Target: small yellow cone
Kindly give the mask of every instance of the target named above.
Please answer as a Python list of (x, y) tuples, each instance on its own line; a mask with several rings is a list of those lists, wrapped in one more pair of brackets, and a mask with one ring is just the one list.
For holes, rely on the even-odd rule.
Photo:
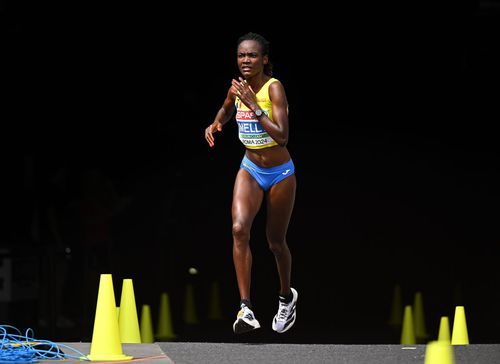
[(101, 274), (98, 295), (94, 325), (90, 353), (87, 358), (93, 361), (109, 361), (128, 360), (133, 358), (129, 356), (123, 354), (122, 350), (115, 298), (114, 293), (112, 278), (111, 274)]
[(401, 345), (415, 345), (416, 343), (415, 333), (413, 320), (412, 307), (411, 305), (406, 305), (404, 309), (404, 313), (403, 317), (401, 337)]
[(444, 341), (448, 343), (451, 343), (450, 336), (449, 318), (446, 316), (442, 316), (440, 320), (439, 330), (438, 335), (438, 341)]
[(466, 322), (466, 318), (465, 313), (464, 306), (456, 306), (452, 331), (451, 344), (454, 345), (468, 345), (469, 343), (468, 332)]
[(163, 292), (160, 297), (160, 305), (159, 310), (157, 330), (156, 337), (161, 341), (167, 341), (175, 338), (176, 336), (173, 331), (173, 327), (171, 314), (169, 297), (167, 292)]
[(197, 314), (195, 306), (194, 289), (192, 285), (193, 284), (187, 284), (185, 294), (184, 322), (187, 324), (192, 325), (197, 324), (199, 323)]
[(154, 337), (152, 323), (151, 310), (149, 304), (144, 304), (142, 305), (140, 325), (141, 339), (142, 343), (154, 343)]
[(222, 318), (222, 314), (220, 298), (220, 294), (219, 285), (217, 281), (213, 281), (212, 284), (211, 289), (210, 304), (209, 308), (208, 319), (213, 320), (221, 320)]
[(454, 364), (455, 362), (453, 348), (450, 344), (444, 341), (432, 341), (427, 344), (425, 354), (425, 359), (424, 364)]
[(132, 279), (123, 279), (120, 305), (119, 318), (120, 337), (122, 343), (141, 343), (141, 338), (134, 292)]
[(393, 294), (391, 308), (389, 321), (389, 325), (395, 327), (400, 327), (402, 323), (403, 311), (402, 298), (402, 294), (400, 285), (396, 284), (393, 289)]
[(422, 343), (427, 341), (428, 334), (426, 328), (423, 300), (421, 291), (417, 291), (414, 296), (413, 312), (414, 318), (414, 322), (415, 334), (417, 342)]

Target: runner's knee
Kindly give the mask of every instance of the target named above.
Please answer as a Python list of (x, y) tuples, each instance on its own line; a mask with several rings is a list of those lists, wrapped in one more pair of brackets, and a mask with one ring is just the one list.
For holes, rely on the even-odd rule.
[(239, 241), (244, 241), (249, 240), (250, 232), (250, 228), (245, 226), (244, 224), (238, 222), (234, 222), (232, 226), (232, 233), (234, 238)]

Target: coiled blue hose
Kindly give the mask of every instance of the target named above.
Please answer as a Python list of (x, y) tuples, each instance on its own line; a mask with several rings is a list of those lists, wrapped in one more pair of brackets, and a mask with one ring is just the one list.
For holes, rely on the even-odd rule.
[[(23, 336), (19, 329), (13, 326), (7, 325), (0, 325), (0, 363), (14, 363), (18, 364), (31, 363), (41, 360), (73, 359), (90, 361), (86, 355), (73, 348), (63, 344), (57, 344), (51, 341), (38, 339), (34, 337), (34, 332), (30, 327)], [(68, 349), (64, 353), (61, 348)], [(72, 352), (72, 354), (67, 353)]]

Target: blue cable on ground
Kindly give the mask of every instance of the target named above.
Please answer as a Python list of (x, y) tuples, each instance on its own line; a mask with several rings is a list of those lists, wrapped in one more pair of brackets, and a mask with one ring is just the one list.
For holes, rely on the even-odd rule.
[[(76, 359), (86, 361), (90, 361), (86, 355), (73, 348), (63, 344), (57, 344), (51, 341), (33, 338), (33, 329), (27, 329), (25, 335), (22, 335), (21, 331), (14, 326), (6, 325), (0, 325), (0, 363), (19, 364), (27, 364), (36, 362), (38, 360)], [(61, 347), (73, 352), (74, 355), (69, 354), (62, 351)]]

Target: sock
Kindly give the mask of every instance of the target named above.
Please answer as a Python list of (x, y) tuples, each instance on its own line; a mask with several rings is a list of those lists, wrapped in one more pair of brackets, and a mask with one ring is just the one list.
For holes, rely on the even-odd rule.
[(279, 295), (279, 300), (284, 303), (290, 303), (293, 299), (293, 294), (291, 290), (290, 293), (287, 295)]
[(250, 301), (251, 300), (246, 299), (242, 299), (240, 302), (240, 308), (244, 306), (244, 305), (251, 309), (252, 309), (252, 305)]

